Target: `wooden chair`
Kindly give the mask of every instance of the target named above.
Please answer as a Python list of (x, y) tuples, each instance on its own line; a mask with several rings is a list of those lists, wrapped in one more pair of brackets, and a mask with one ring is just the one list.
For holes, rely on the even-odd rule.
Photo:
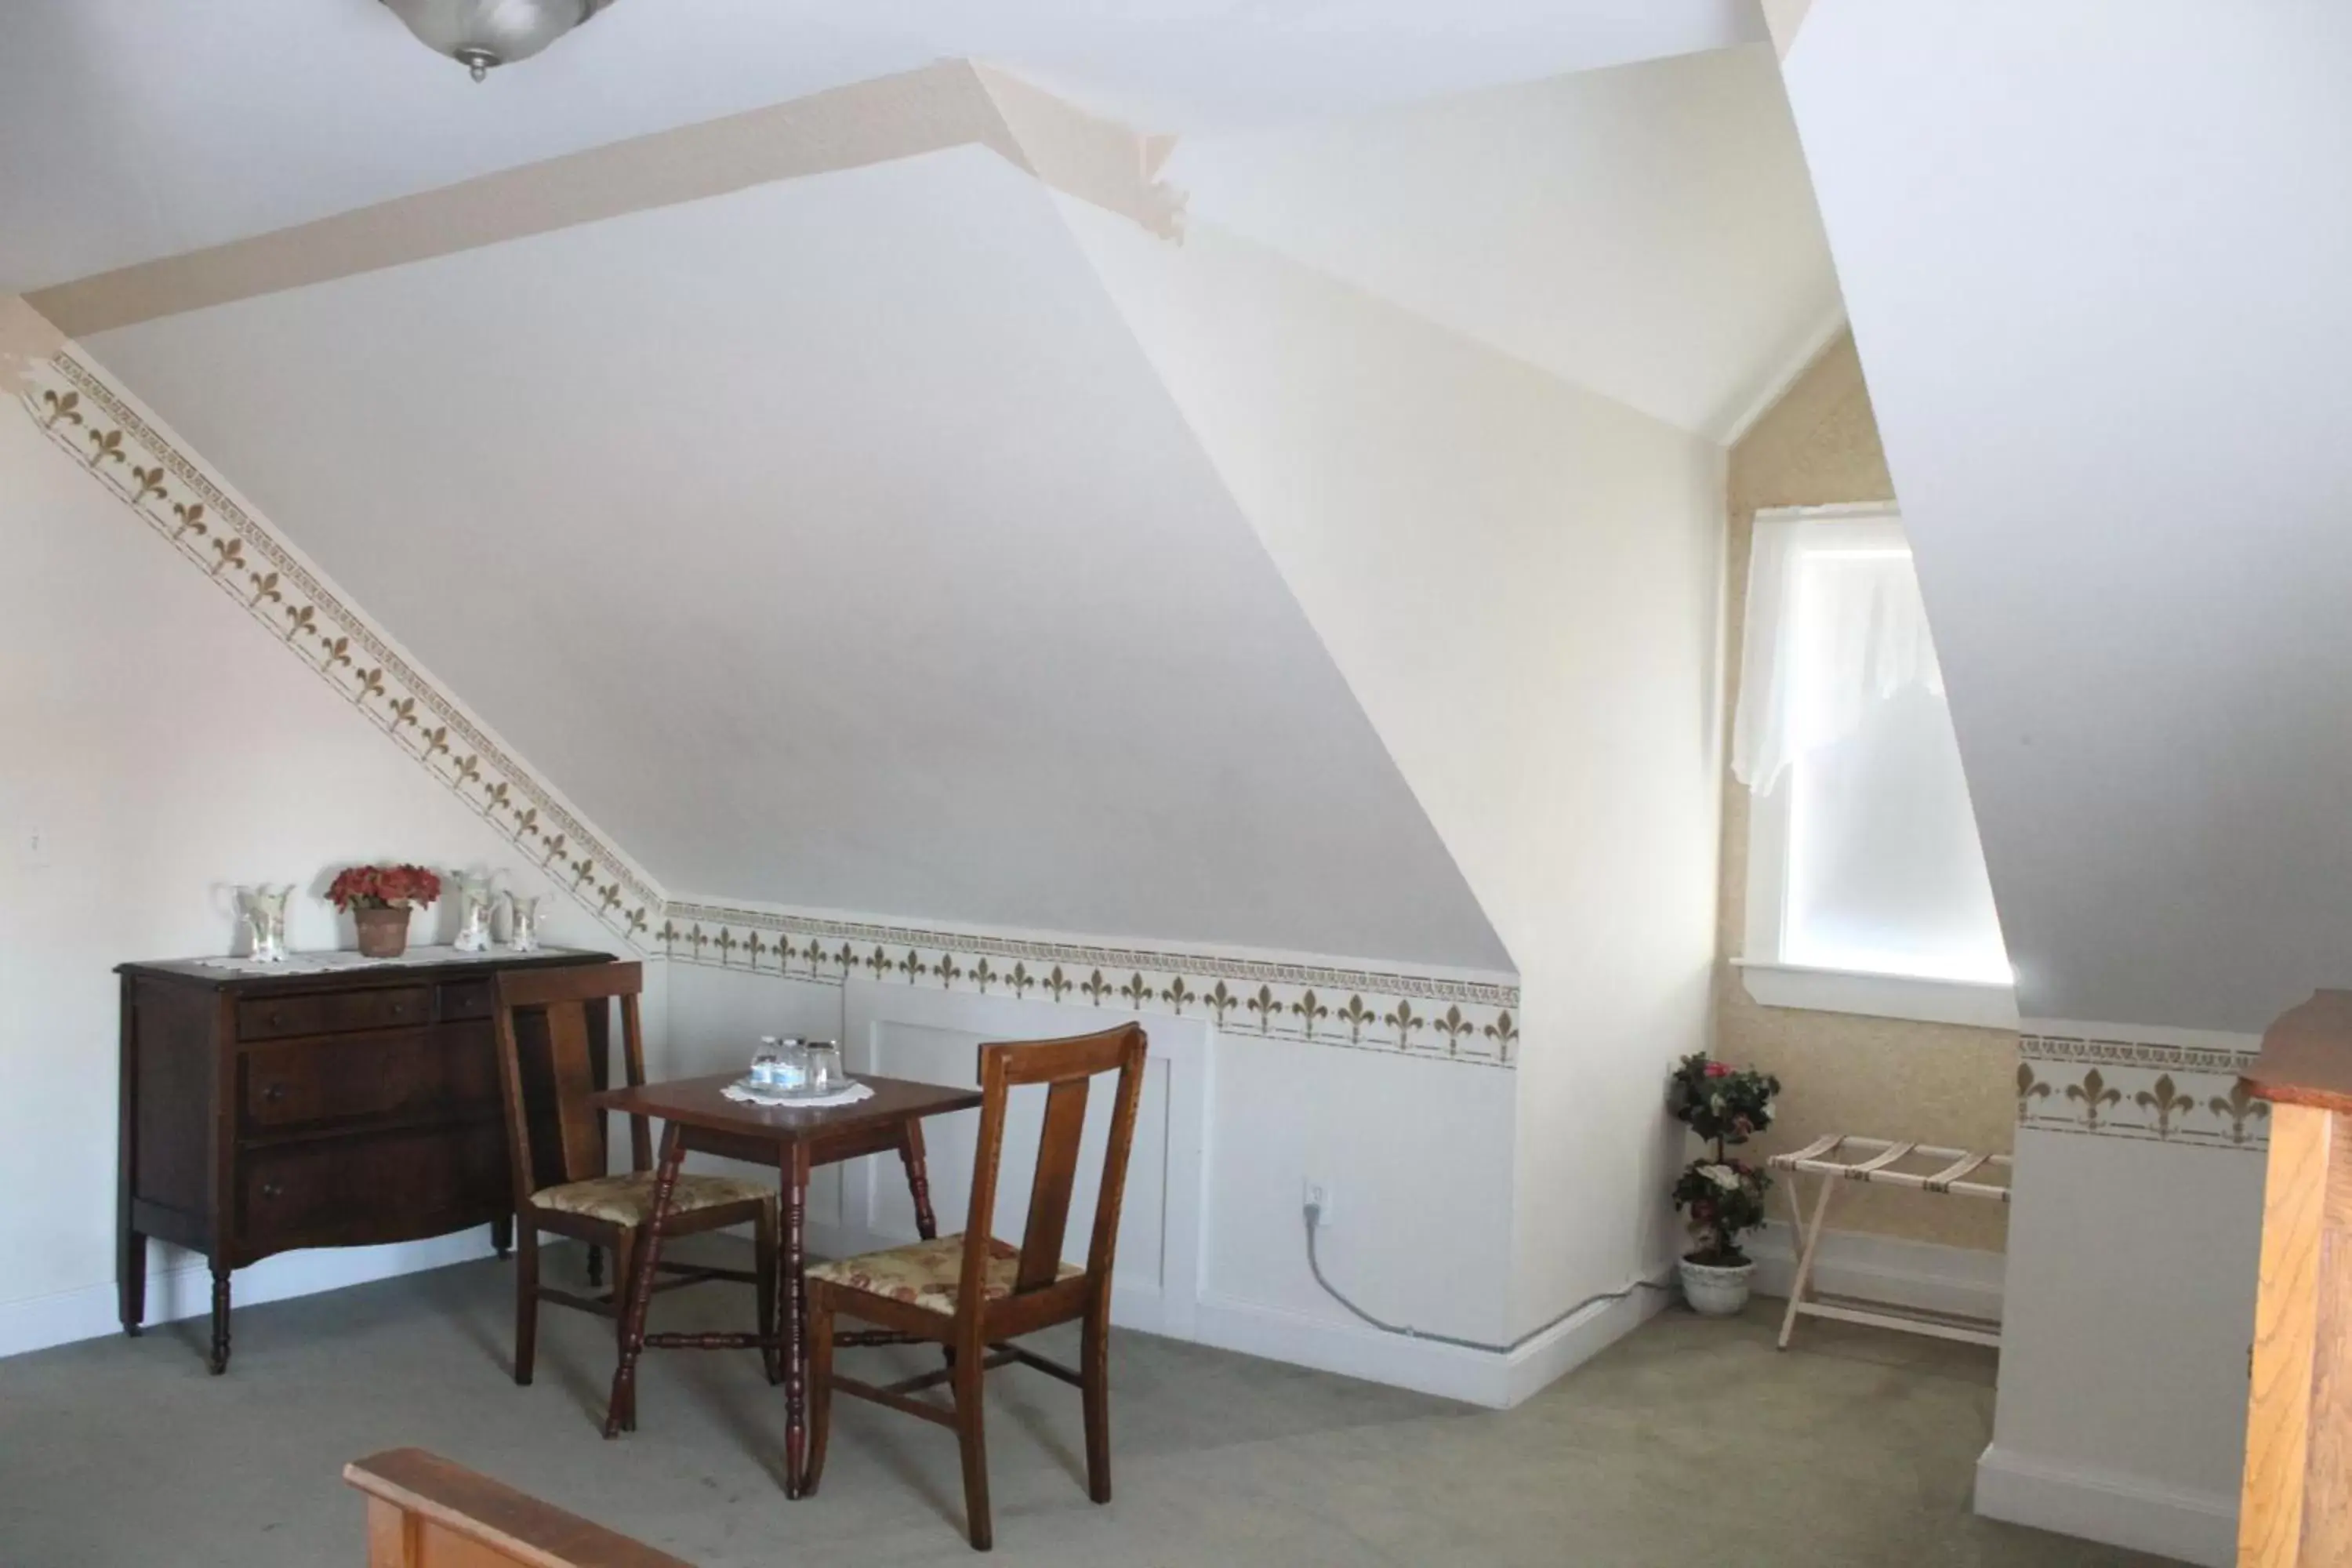
[[(980, 1054), (982, 1102), (969, 1219), (963, 1234), (809, 1267), (812, 1443), (803, 1490), (813, 1494), (822, 1476), (835, 1391), (872, 1401), (955, 1429), (960, 1441), (971, 1543), (983, 1552), (993, 1543), (983, 1435), (983, 1373), (1017, 1362), (1078, 1386), (1083, 1395), (1088, 1494), (1097, 1504), (1110, 1500), (1107, 1345), (1116, 1238), (1147, 1049), (1146, 1033), (1131, 1023), (1108, 1032), (1066, 1039), (983, 1046)], [(1025, 1229), (1018, 1248), (992, 1237), (991, 1227), (1012, 1089), (1049, 1084)], [(948, 1367), (882, 1387), (836, 1374), (833, 1366), (837, 1311), (947, 1349)], [(1119, 1077), (1085, 1268), (1064, 1263), (1063, 1248), (1091, 1078), (1116, 1069)], [(1070, 1320), (1083, 1321), (1081, 1365), (1074, 1371), (1006, 1342)], [(951, 1385), (951, 1407), (911, 1397), (916, 1392), (943, 1384)]]
[[(637, 1236), (652, 1216), (654, 1189), (649, 1124), (644, 1117), (631, 1117), (632, 1171), (608, 1176), (602, 1115), (592, 1105), (606, 1003), (619, 1000), (626, 1083), (645, 1082), (638, 1004), (643, 980), (640, 963), (511, 970), (499, 973), (494, 1015), (518, 1220), (517, 1317), (513, 1373), (519, 1385), (532, 1382), (539, 1303), (543, 1300), (611, 1317), (616, 1324), (616, 1358)], [(659, 1290), (716, 1279), (754, 1283), (768, 1380), (782, 1379), (775, 1351), (778, 1231), (778, 1194), (763, 1183), (728, 1176), (680, 1174), (667, 1235), (692, 1234), (747, 1224), (753, 1226), (756, 1255), (752, 1272), (661, 1259)], [(543, 1229), (614, 1252), (614, 1289), (598, 1297), (581, 1296), (541, 1284), (538, 1233)], [(635, 1428), (634, 1384), (624, 1388), (617, 1375), (605, 1435)], [(599, 1252), (591, 1250), (592, 1288)]]
[(345, 1481), (368, 1497), (368, 1568), (690, 1568), (689, 1564), (418, 1448), (384, 1451), (346, 1466)]

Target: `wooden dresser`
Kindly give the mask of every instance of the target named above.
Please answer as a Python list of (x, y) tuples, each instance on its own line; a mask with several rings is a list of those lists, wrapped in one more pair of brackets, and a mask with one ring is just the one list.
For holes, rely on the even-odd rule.
[(205, 1254), (212, 1270), (211, 1371), (225, 1372), (229, 1353), (230, 1279), (233, 1269), (289, 1248), (403, 1242), (488, 1224), (502, 1256), (511, 1243), (512, 1197), (492, 1026), (492, 977), (500, 968), (608, 962), (607, 953), (551, 949), (531, 954), (421, 952), (424, 962), (275, 975), (227, 971), (190, 961), (121, 964), (118, 1277), (122, 1328), (136, 1336), (143, 1324), (147, 1241), (151, 1236)]

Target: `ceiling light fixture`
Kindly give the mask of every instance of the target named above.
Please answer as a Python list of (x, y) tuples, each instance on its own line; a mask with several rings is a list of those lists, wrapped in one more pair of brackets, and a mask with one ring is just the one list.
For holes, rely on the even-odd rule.
[(530, 58), (608, 5), (612, 0), (383, 0), (385, 4), (425, 45), (468, 68), (476, 82), (484, 79), (490, 68)]

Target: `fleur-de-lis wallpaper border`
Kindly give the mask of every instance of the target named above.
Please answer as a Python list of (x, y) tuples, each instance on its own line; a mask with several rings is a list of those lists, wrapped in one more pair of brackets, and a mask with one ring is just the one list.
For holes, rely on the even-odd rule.
[(853, 975), (883, 983), (1086, 1005), (1119, 1012), (1209, 1017), (1224, 1035), (1265, 1037), (1505, 1068), (1517, 1063), (1519, 991), (1515, 985), (1405, 973), (1344, 969), (1223, 956), (1016, 939), (673, 901), (651, 938), (657, 950), (677, 962), (755, 973), (805, 983), (838, 985)]
[(2238, 1079), (2252, 1054), (2214, 1047), (2190, 1047), (2137, 1041), (2028, 1034), (2021, 1037), (2017, 1085), (2019, 1125), (2032, 1130), (2126, 1138), (2227, 1150), (2263, 1150), (2267, 1148), (2270, 1106), (2247, 1095)]
[(69, 351), (28, 370), (20, 400), (37, 426), (396, 743), (625, 942), (642, 947), (660, 917), (661, 895), (435, 686), (397, 654), (376, 627), (303, 564), (269, 527), (239, 507), (205, 470), (151, 426)]
[(202, 468), (68, 351), (28, 371), (20, 401), (34, 423), (220, 589), (630, 946), (676, 961), (838, 985), (852, 973), (889, 983), (1041, 999), (1125, 1012), (1212, 1017), (1222, 1031), (1509, 1068), (1517, 1064), (1519, 988), (1427, 973), (1347, 969), (1269, 960), (1006, 938), (887, 923), (837, 921), (668, 900), (390, 646), (383, 634)]

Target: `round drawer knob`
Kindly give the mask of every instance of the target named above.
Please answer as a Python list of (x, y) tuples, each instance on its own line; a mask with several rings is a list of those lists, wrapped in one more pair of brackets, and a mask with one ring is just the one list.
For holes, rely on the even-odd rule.
[(265, 1181), (260, 1187), (260, 1194), (266, 1199), (274, 1199), (281, 1195), (283, 1188), (277, 1181)]
[(272, 1026), (283, 1026), (284, 1018), (283, 1013), (277, 1011), (273, 1011), (268, 1016), (268, 1022)]
[(285, 1094), (285, 1085), (281, 1083), (271, 1083), (265, 1088), (262, 1096), (263, 1100), (268, 1103), (277, 1103), (283, 1100)]
[(394, 1003), (390, 1005), (389, 1011), (392, 1016), (400, 1016), (404, 1010), (404, 1004)]

